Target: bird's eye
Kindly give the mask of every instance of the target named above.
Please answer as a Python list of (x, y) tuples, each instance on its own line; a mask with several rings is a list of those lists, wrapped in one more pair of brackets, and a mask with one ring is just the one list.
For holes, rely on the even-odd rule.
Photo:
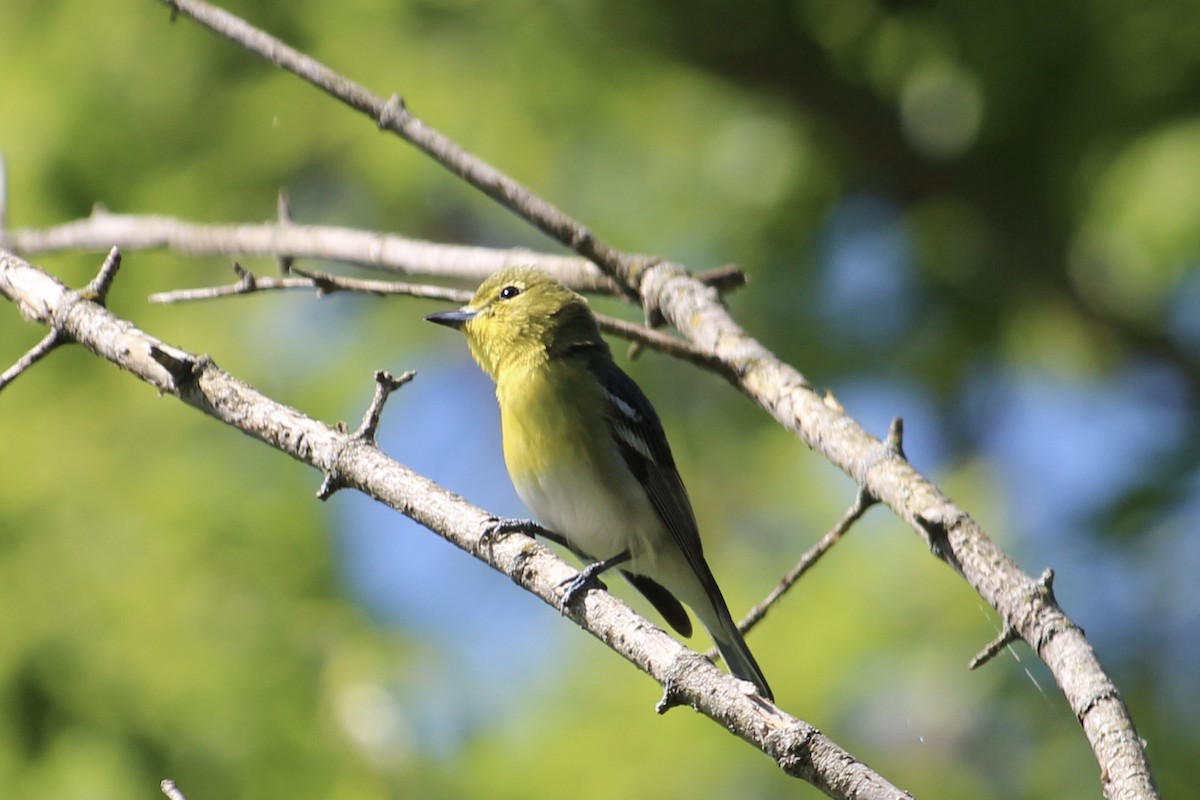
[(521, 293), (521, 289), (513, 284), (505, 287), (500, 291), (499, 296), (500, 298), (505, 300), (513, 298), (517, 296)]

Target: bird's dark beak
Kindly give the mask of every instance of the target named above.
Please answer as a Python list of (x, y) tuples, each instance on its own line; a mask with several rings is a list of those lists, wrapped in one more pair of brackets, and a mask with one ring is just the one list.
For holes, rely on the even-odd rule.
[(477, 312), (472, 310), (460, 309), (460, 310), (439, 312), (428, 315), (425, 319), (431, 322), (453, 328), (460, 329), (470, 320), (476, 316)]

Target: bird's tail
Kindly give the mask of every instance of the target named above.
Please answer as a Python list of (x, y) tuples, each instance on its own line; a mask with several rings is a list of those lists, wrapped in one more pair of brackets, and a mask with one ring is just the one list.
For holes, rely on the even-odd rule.
[(724, 602), (721, 598), (719, 603), (714, 602), (719, 624), (710, 626), (706, 621), (702, 619), (716, 645), (718, 651), (733, 675), (754, 684), (762, 696), (773, 701), (773, 694), (760, 668), (730, 615)]
[[(773, 701), (773, 695), (762, 672), (730, 614), (728, 607), (712, 573), (702, 556), (685, 559), (686, 554), (681, 549), (678, 560), (664, 559), (659, 563), (660, 573), (655, 580), (662, 580), (662, 593), (678, 598), (690, 607), (713, 639), (719, 653), (733, 675), (754, 684), (762, 696)], [(683, 631), (668, 615), (664, 614), (674, 627), (685, 635), (691, 631)]]

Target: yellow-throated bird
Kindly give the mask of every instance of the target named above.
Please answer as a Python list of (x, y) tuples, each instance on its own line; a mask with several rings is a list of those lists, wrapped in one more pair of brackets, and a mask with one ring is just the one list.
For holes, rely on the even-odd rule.
[(657, 414), (638, 386), (616, 364), (585, 299), (535, 268), (507, 268), (487, 279), (463, 309), (428, 315), (427, 320), (463, 331), (476, 361), (494, 381), (501, 414), (504, 457), (516, 491), (552, 540), (559, 541), (590, 564), (568, 587), (562, 603), (606, 570), (616, 566), (682, 636), (690, 636), (693, 627), (680, 599), (694, 610), (734, 675), (753, 683), (764, 697), (772, 699), (770, 688), (735, 624), (703, 553), (696, 521)]

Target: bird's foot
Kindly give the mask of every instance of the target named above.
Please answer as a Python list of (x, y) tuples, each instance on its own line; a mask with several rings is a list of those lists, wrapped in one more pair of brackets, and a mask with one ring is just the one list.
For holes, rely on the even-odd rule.
[(564, 614), (576, 597), (585, 593), (590, 589), (595, 588), (606, 590), (606, 586), (597, 576), (610, 566), (605, 562), (600, 561), (589, 564), (574, 576), (559, 583), (559, 587), (564, 587), (559, 603), (559, 611)]
[(494, 518), (486, 525), (479, 538), (479, 546), (486, 549), (490, 558), (494, 544), (501, 539), (515, 533), (521, 533), (533, 537), (538, 535), (544, 530), (536, 522), (530, 519), (504, 518)]
[(490, 557), (493, 545), (502, 538), (515, 533), (521, 533), (534, 538), (540, 537), (554, 543), (566, 546), (566, 540), (558, 534), (545, 528), (532, 519), (508, 518), (493, 518), (487, 525), (481, 534), (479, 544), (487, 548)]

